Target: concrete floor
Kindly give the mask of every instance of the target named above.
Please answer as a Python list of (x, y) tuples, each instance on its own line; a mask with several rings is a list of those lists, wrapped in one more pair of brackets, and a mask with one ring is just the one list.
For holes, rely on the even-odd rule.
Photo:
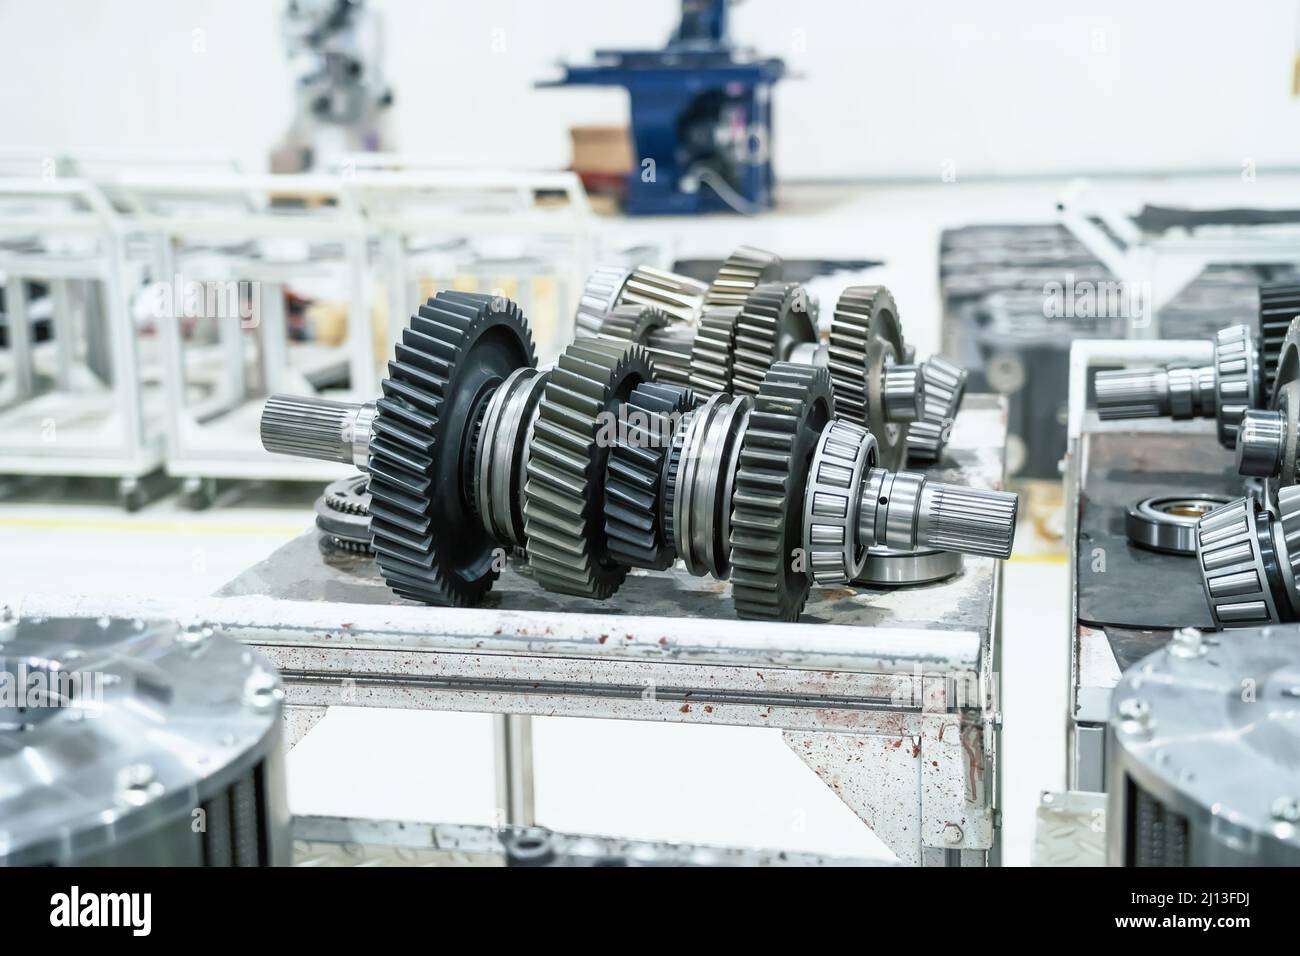
[[(548, 718), (534, 722), (538, 821), (556, 828), (644, 837), (784, 847), (846, 854), (883, 855), (884, 849), (782, 743), (776, 731)], [(227, 497), (206, 513), (190, 513), (169, 496), (132, 516), (117, 510), (108, 491), (87, 486), (42, 482), (0, 504), (1, 602), (35, 591), (164, 595), (174, 598), (206, 595), (309, 525), (313, 489)], [(791, 189), (788, 211), (749, 222), (720, 217), (695, 222), (642, 220), (619, 229), (677, 237), (679, 255), (711, 254), (744, 241), (800, 255), (887, 257), (878, 279), (894, 289), (910, 339), (925, 356), (938, 344), (937, 240), (940, 228), (967, 223), (1049, 220), (1063, 181)], [(337, 709), (290, 756), (291, 802), (296, 812), (487, 823), (493, 820), (491, 717)], [(1003, 755), (1003, 850), (1006, 863), (1028, 863), (1038, 792), (1063, 785), (1067, 598), (1066, 564), (1051, 548), (1027, 547), (1007, 564), (1004, 591)], [(1300, 194), (1296, 180), (1247, 185), (1230, 176), (1212, 180), (1131, 179), (1107, 184), (1120, 199), (1231, 205), (1266, 204), (1279, 193)]]

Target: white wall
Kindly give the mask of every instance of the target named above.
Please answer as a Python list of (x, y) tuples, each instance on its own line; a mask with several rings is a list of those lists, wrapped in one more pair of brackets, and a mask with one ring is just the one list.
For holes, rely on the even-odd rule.
[[(734, 12), (734, 34), (765, 53), (783, 56), (801, 77), (781, 83), (776, 96), (778, 173), (786, 177), (938, 177), (945, 160), (953, 160), (960, 176), (1237, 167), (1248, 158), (1263, 167), (1300, 164), (1300, 100), (1290, 98), (1290, 73), (1297, 37), (1297, 0), (1229, 4), (1207, 0), (1091, 0), (1072, 13), (1038, 0), (927, 3), (748, 0)], [(0, 146), (29, 148), (199, 148), (235, 151), (257, 169), (288, 120), (291, 101), (275, 0), (0, 0)], [(567, 162), (569, 124), (626, 120), (622, 91), (532, 89), (559, 58), (582, 59), (598, 46), (658, 46), (675, 22), (677, 0), (379, 0), (388, 21), (388, 70), (396, 89), (395, 128), (401, 148), (444, 155), (450, 160), (523, 165), (561, 165)]]

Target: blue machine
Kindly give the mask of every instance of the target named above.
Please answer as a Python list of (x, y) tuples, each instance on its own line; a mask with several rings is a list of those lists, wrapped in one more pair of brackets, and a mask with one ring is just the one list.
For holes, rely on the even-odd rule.
[(681, 23), (663, 51), (597, 50), (594, 66), (566, 66), (564, 79), (538, 86), (592, 85), (625, 87), (630, 94), (632, 134), (637, 165), (628, 176), (624, 210), (631, 214), (664, 214), (724, 211), (754, 212), (774, 206), (774, 176), (771, 163), (772, 125), (771, 86), (786, 73), (782, 59), (759, 59), (731, 45), (727, 33), (727, 0), (682, 0)]

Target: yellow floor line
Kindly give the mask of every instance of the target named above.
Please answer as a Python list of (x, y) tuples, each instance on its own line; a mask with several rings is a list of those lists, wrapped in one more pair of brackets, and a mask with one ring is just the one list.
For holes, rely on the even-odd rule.
[(241, 536), (275, 537), (301, 534), (311, 525), (306, 520), (300, 525), (264, 525), (151, 520), (147, 519), (17, 517), (0, 517), (0, 527), (52, 530), (96, 530), (147, 533), (199, 535), (203, 534)]
[(1068, 563), (1068, 555), (1061, 553), (1041, 553), (1035, 554), (1018, 555), (1014, 554), (1007, 560), (1016, 563), (1029, 563), (1062, 564)]

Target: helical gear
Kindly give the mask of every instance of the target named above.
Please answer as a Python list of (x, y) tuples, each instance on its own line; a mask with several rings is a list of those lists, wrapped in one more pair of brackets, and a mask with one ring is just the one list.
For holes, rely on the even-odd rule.
[(598, 335), (602, 323), (619, 302), (619, 298), (631, 271), (622, 266), (608, 265), (595, 268), (589, 275), (580, 293), (575, 318), (575, 336), (579, 338)]
[(493, 392), (515, 369), (536, 364), (526, 321), (515, 303), (485, 294), (444, 291), (419, 308), (398, 342), (377, 402), (369, 447), (372, 544), (379, 568), (390, 588), (401, 596), (426, 603), (460, 606), (477, 603), (498, 577), (497, 542), (476, 521), (471, 467), (464, 453)]
[(780, 362), (772, 367), (758, 392), (742, 444), (733, 501), (731, 538), (733, 594), (737, 613), (742, 618), (796, 621), (807, 599), (810, 583), (806, 568), (799, 565), (807, 559), (794, 554), (802, 541), (803, 501), (810, 463), (821, 431), (835, 413), (829, 373), (822, 369)]
[(558, 361), (544, 390), (529, 450), (524, 509), (528, 562), (539, 584), (548, 590), (605, 600), (620, 587), (629, 566), (610, 558), (605, 531), (604, 499), (606, 468), (619, 408), (637, 386), (652, 379), (651, 365), (644, 348), (627, 342), (582, 340), (569, 346)]
[(612, 560), (635, 567), (662, 570), (671, 565), (676, 555), (670, 532), (665, 532), (663, 516), (665, 458), (669, 451), (680, 419), (694, 404), (694, 395), (689, 389), (658, 383), (644, 383), (633, 389), (623, 409), (619, 437), (609, 454), (604, 497), (605, 530), (608, 552)]
[(638, 305), (656, 308), (668, 316), (670, 323), (692, 326), (696, 323), (703, 308), (708, 289), (705, 284), (692, 278), (643, 264), (632, 270), (624, 283), (617, 300), (617, 305)]

